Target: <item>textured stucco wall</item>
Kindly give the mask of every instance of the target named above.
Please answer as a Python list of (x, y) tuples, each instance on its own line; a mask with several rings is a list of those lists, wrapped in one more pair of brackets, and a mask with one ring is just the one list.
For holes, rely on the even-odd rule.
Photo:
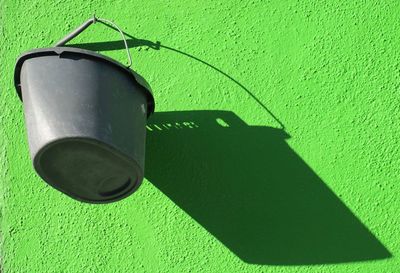
[[(30, 1), (2, 0), (0, 6), (0, 119), (1, 261), (4, 272), (319, 272), (400, 272), (400, 178), (400, 54), (400, 1), (227, 1), (54, 1), (50, 0)], [(119, 202), (106, 205), (90, 205), (77, 202), (53, 189), (40, 180), (31, 167), (21, 104), (14, 91), (13, 72), (15, 59), (22, 51), (50, 45), (94, 13), (114, 21), (132, 36), (129, 40), (136, 70), (148, 80), (155, 94), (157, 112), (150, 122), (147, 145), (146, 179), (137, 193)], [(117, 33), (96, 24), (74, 41), (124, 62), (126, 57)], [(285, 126), (284, 131), (272, 115), (276, 116)], [(162, 125), (178, 124), (168, 129)]]

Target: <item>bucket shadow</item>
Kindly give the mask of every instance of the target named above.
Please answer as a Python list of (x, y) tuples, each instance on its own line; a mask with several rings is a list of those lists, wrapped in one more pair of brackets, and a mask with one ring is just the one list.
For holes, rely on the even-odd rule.
[(325, 184), (307, 164), (289, 147), (285, 140), (290, 137), (282, 130), (269, 127), (248, 126), (232, 112), (222, 111), (155, 112), (148, 125), (146, 160), (146, 178), (176, 204), (234, 253), (245, 262), (255, 264), (284, 265), (302, 265), (351, 262), (387, 258), (392, 255), (378, 240)]
[[(146, 178), (229, 249), (245, 262), (256, 264), (283, 265), (305, 265), (362, 261), (390, 258), (391, 254), (384, 246), (360, 221), (288, 145), (285, 140), (289, 138), (281, 121), (247, 88), (237, 80), (215, 66), (193, 55), (157, 42), (136, 38), (124, 32), (127, 37), (128, 48), (141, 47), (156, 50), (164, 49), (180, 54), (205, 65), (234, 83), (250, 96), (270, 115), (275, 119), (282, 129), (268, 127), (248, 126), (232, 112), (222, 111), (195, 111), (155, 113), (149, 122), (146, 149)], [(75, 44), (69, 46), (97, 51), (124, 50), (124, 42), (116, 41)]]

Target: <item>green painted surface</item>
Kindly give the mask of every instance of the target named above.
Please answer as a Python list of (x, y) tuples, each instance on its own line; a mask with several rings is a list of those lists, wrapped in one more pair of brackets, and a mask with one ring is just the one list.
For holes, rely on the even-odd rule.
[[(400, 170), (400, 36), (399, 23), (400, 5), (398, 1), (292, 1), (81, 1), (21, 1), (1, 0), (0, 5), (0, 101), (1, 261), (4, 272), (369, 272), (400, 272)], [(150, 121), (147, 141), (146, 180), (137, 192), (122, 201), (106, 205), (91, 205), (77, 202), (46, 185), (33, 171), (29, 155), (22, 106), (14, 91), (13, 82), (14, 63), (19, 54), (33, 48), (48, 47), (94, 13), (114, 21), (128, 33), (135, 70), (142, 74), (152, 86), (156, 100), (156, 113)], [(94, 25), (73, 42), (125, 62), (126, 57), (118, 34), (100, 25)], [(285, 125), (284, 131), (271, 113)]]

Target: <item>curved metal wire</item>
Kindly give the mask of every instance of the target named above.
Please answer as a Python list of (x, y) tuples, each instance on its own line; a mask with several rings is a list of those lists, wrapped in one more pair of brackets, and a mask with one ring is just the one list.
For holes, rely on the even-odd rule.
[(129, 48), (124, 33), (116, 24), (109, 20), (102, 18), (96, 18), (94, 15), (94, 22), (98, 21), (109, 27), (110, 27), (109, 25), (113, 26), (113, 27), (119, 31), (121, 35), (126, 49), (129, 62), (127, 68), (131, 67), (132, 63), (132, 60)]
[(128, 63), (127, 68), (130, 68), (132, 64), (132, 60), (128, 45), (123, 31), (113, 22), (107, 19), (101, 18), (97, 18), (94, 14), (93, 18), (91, 18), (85, 22), (80, 26), (76, 29), (63, 38), (54, 45), (55, 47), (62, 46), (63, 46), (68, 42), (77, 36), (93, 23), (99, 22), (103, 23), (106, 26), (112, 29), (117, 30), (121, 34), (127, 53), (128, 59)]

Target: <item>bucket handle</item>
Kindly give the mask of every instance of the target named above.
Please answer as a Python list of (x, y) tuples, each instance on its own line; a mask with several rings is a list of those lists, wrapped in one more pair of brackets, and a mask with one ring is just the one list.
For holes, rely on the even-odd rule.
[(128, 68), (132, 65), (132, 61), (131, 56), (127, 42), (124, 33), (116, 24), (109, 20), (101, 18), (99, 18), (94, 15), (93, 18), (89, 19), (73, 31), (67, 35), (59, 41), (54, 45), (56, 47), (63, 46), (68, 42), (77, 36), (92, 24), (99, 22), (103, 23), (106, 26), (118, 31), (121, 35), (127, 52), (128, 59), (128, 63), (127, 68)]

